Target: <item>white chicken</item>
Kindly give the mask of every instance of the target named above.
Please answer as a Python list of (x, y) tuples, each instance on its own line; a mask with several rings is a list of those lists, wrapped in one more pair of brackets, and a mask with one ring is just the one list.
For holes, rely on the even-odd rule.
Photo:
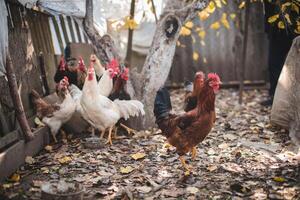
[[(111, 92), (113, 88), (113, 81), (111, 77), (111, 70), (105, 70), (104, 67), (103, 68), (101, 64), (99, 65), (98, 66), (98, 70), (101, 72), (97, 74), (102, 77), (101, 78), (97, 84), (98, 85), (98, 89), (100, 94), (106, 97), (108, 97)], [(76, 112), (78, 112), (85, 120), (91, 124), (93, 124), (92, 123), (87, 116), (82, 110), (81, 102), (82, 92), (76, 85), (72, 84), (69, 87), (70, 93), (75, 102), (76, 106)], [(95, 135), (95, 130), (96, 129), (92, 128), (92, 137), (96, 136)], [(96, 58), (98, 60), (99, 64), (100, 62), (97, 58), (98, 57), (92, 57), (93, 55), (90, 57), (94, 59)], [(105, 131), (102, 131), (101, 138), (103, 138), (104, 132)], [(92, 60), (91, 58), (91, 62), (95, 62)]]
[(37, 116), (42, 119), (43, 124), (44, 123), (50, 128), (54, 141), (57, 142), (56, 135), (63, 124), (67, 122), (72, 116), (75, 112), (76, 106), (75, 102), (71, 96), (68, 89), (69, 84), (68, 79), (69, 78), (65, 77), (59, 82), (59, 84), (57, 88), (57, 92), (58, 92), (62, 102), (59, 104), (50, 104), (44, 101), (35, 90), (32, 90), (33, 103), (35, 104), (37, 112)]
[(100, 86), (105, 87), (101, 85), (101, 80), (106, 76), (111, 79), (109, 70), (106, 70), (98, 84), (96, 78), (93, 64), (92, 62), (89, 68), (87, 76), (82, 90), (82, 94), (80, 102), (82, 115), (92, 126), (102, 131), (102, 135), (108, 127), (109, 129), (108, 143), (112, 144), (111, 136), (113, 127), (118, 121), (121, 118), (127, 119), (131, 116), (137, 116), (140, 114), (145, 115), (143, 105), (140, 101), (134, 100), (117, 100), (112, 101), (101, 93)]

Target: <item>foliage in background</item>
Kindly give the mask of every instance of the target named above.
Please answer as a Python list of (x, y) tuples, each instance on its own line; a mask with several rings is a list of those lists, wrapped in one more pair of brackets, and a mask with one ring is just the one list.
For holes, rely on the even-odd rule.
[[(232, 3), (236, 4), (237, 10), (232, 12), (221, 11), (221, 15), (218, 20), (207, 23), (200, 25), (199, 24), (195, 25), (193, 21), (188, 21), (183, 27), (181, 31), (181, 36), (191, 36), (194, 44), (196, 41), (195, 35), (196, 37), (197, 35), (200, 42), (200, 45), (205, 46), (205, 38), (209, 29), (216, 31), (216, 37), (220, 34), (219, 30), (223, 28), (227, 30), (233, 29), (232, 25), (239, 29), (241, 19), (237, 20), (237, 17), (241, 17), (243, 16), (239, 13), (245, 8), (246, 2), (245, 0), (236, 0)], [(276, 5), (278, 13), (268, 18), (268, 23), (281, 29), (288, 29), (296, 34), (300, 34), (300, 18), (299, 16), (300, 0), (266, 0), (270, 3)], [(228, 5), (228, 0), (212, 0), (207, 8), (203, 11), (198, 13), (198, 17), (201, 22), (208, 21), (209, 17), (213, 15), (219, 8), (219, 10)], [(196, 62), (200, 57), (198, 52), (193, 52), (193, 58)], [(251, 3), (259, 2), (263, 2), (263, 0), (250, 0)], [(185, 48), (185, 46), (178, 41), (177, 46)], [(207, 62), (205, 57), (203, 57), (203, 62), (206, 63)]]

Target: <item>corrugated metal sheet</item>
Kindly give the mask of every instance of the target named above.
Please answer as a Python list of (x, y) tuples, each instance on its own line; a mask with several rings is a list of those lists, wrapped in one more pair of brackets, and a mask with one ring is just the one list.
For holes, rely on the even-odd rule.
[[(194, 22), (195, 24), (199, 24), (206, 29), (205, 45), (201, 44), (198, 37), (195, 32), (192, 37), (196, 38), (196, 42), (194, 44), (191, 37), (180, 37), (180, 43), (187, 47), (177, 47), (172, 68), (170, 73), (169, 80), (174, 83), (180, 83), (186, 80), (192, 80), (194, 72), (200, 70), (206, 72), (217, 72), (222, 78), (222, 82), (238, 81), (238, 71), (240, 66), (235, 64), (237, 57), (242, 50), (242, 45), (235, 45), (240, 42), (236, 40), (238, 33), (238, 31), (231, 20), (230, 25), (231, 29), (227, 30), (225, 27), (221, 27), (218, 31), (210, 29), (208, 26), (213, 22), (219, 20), (224, 12), (228, 15), (234, 12), (235, 14), (237, 9), (231, 0), (228, 5), (223, 8), (221, 13), (220, 9), (205, 22), (200, 22), (198, 18)], [(246, 80), (254, 81), (257, 80), (266, 80), (267, 58), (267, 39), (264, 30), (264, 17), (262, 3), (252, 3), (250, 13), (249, 31), (247, 55), (247, 65), (245, 71), (245, 76)], [(196, 61), (193, 60), (193, 52), (197, 52), (200, 58)]]

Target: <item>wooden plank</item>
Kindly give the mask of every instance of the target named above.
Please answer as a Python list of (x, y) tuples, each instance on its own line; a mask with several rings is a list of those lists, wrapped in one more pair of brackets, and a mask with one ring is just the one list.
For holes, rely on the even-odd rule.
[(63, 32), (63, 34), (67, 45), (69, 42), (71, 41), (69, 40), (66, 28), (66, 23), (65, 25), (64, 19), (62, 15), (59, 16), (59, 17), (61, 24)]
[(3, 137), (5, 134), (9, 132), (9, 126), (7, 122), (7, 115), (6, 117), (2, 108), (1, 101), (0, 103), (0, 128), (1, 126), (0, 139), (2, 135)]
[(20, 139), (20, 134), (19, 130), (15, 130), (7, 134), (3, 137), (0, 140), (0, 153), (2, 149), (7, 146), (11, 144)]
[(82, 43), (82, 40), (79, 27), (76, 21), (74, 21), (76, 30), (77, 33), (76, 33), (78, 37), (79, 42)]
[(73, 43), (74, 42), (76, 42), (75, 38), (74, 29), (72, 24), (72, 20), (71, 17), (68, 16), (67, 19), (69, 26), (70, 31)]
[(51, 17), (52, 19), (55, 30), (58, 40), (61, 51), (62, 52), (64, 52), (64, 48), (63, 43), (60, 32), (58, 24), (55, 17), (53, 16)]
[(24, 164), (26, 156), (33, 156), (35, 155), (42, 150), (45, 146), (49, 144), (49, 130), (47, 127), (43, 127), (38, 129), (33, 133), (35, 134), (35, 138), (31, 141), (27, 143), (26, 144), (24, 140), (21, 140), (11, 146), (4, 151), (0, 153), (0, 181), (3, 181), (17, 170), (20, 166)]
[(23, 140), (20, 141), (10, 147), (6, 150), (1, 153), (0, 154), (0, 181), (3, 181), (12, 174), (23, 164), (25, 159), (25, 155), (24, 151), (25, 141)]

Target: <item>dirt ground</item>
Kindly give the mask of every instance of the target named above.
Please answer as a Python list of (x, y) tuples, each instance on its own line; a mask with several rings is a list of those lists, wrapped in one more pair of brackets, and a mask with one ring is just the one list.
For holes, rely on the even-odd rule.
[[(51, 180), (64, 179), (68, 181), (81, 183), (85, 189), (85, 199), (231, 199), (300, 199), (300, 165), (293, 158), (297, 149), (290, 140), (287, 133), (269, 124), (270, 109), (260, 106), (259, 102), (267, 96), (267, 91), (247, 91), (245, 95), (245, 103), (241, 106), (237, 103), (238, 95), (237, 90), (221, 90), (217, 97), (216, 107), (217, 111), (217, 121), (213, 130), (203, 142), (198, 145), (198, 155), (195, 161), (191, 161), (190, 155), (185, 156), (193, 169), (191, 175), (186, 177), (174, 148), (166, 148), (164, 136), (159, 135), (159, 130), (155, 129), (139, 132), (133, 137), (127, 137), (113, 141), (113, 146), (107, 145), (103, 148), (96, 150), (87, 149), (82, 146), (81, 137), (88, 137), (87, 134), (80, 137), (71, 137), (57, 144), (48, 146), (35, 158), (27, 157), (25, 165), (18, 170), (15, 175), (5, 182), (0, 184), (0, 199), (40, 199), (41, 195), (40, 186), (45, 182)], [(178, 112), (182, 110), (183, 90), (172, 90), (173, 109)]]

